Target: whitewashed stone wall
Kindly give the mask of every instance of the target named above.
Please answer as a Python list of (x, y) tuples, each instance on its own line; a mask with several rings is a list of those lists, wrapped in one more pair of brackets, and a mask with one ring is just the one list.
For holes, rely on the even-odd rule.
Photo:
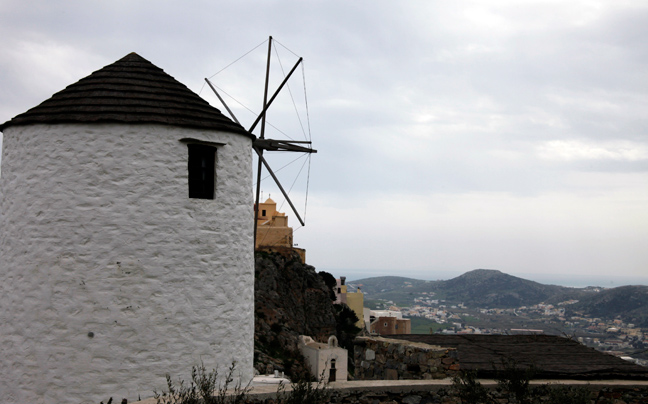
[[(235, 359), (244, 379), (252, 378), (254, 281), (251, 140), (242, 135), (155, 125), (96, 125), (74, 124), (18, 126), (5, 129), (0, 184), (0, 403), (97, 403), (112, 396), (116, 402), (152, 396), (152, 390), (165, 388), (165, 373), (189, 379), (191, 366), (202, 362), (209, 368), (219, 365), (223, 373), (227, 365)], [(187, 147), (182, 137), (227, 144), (217, 149), (216, 200), (188, 199)]]

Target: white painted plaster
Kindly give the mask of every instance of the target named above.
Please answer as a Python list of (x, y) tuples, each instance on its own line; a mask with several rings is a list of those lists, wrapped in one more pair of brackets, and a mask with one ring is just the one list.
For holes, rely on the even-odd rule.
[(348, 377), (348, 353), (346, 349), (338, 347), (336, 337), (331, 336), (327, 344), (315, 342), (311, 337), (301, 335), (298, 347), (309, 366), (312, 375), (318, 380), (325, 382), (329, 382), (330, 371), (332, 360), (335, 360), (336, 377), (336, 381), (346, 381)]
[[(165, 373), (189, 380), (191, 366), (203, 362), (209, 368), (219, 366), (222, 374), (233, 359), (244, 380), (252, 379), (254, 286), (251, 140), (243, 135), (156, 125), (108, 125), (68, 124), (8, 127), (4, 132), (0, 202), (0, 403), (98, 403), (112, 397), (116, 402), (148, 397), (165, 387)], [(225, 144), (217, 149), (216, 200), (188, 199), (187, 146), (178, 139), (189, 138)]]

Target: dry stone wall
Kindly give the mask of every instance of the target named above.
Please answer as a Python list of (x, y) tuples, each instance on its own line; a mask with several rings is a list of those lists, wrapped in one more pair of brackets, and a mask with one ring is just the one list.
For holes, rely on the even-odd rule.
[[(469, 400), (461, 401), (449, 380), (447, 383), (435, 381), (428, 384), (407, 384), (391, 385), (388, 381), (381, 385), (351, 386), (339, 387), (334, 384), (329, 386), (326, 391), (327, 398), (325, 402), (329, 404), (466, 404), (472, 402), (492, 402), (494, 401)], [(586, 403), (591, 404), (644, 404), (648, 402), (648, 385), (642, 382), (634, 384), (625, 382), (602, 382), (586, 383), (569, 381), (554, 383), (543, 389), (541, 382), (532, 382), (532, 387), (542, 389), (543, 393), (534, 396), (531, 402), (548, 404)], [(520, 402), (510, 394), (498, 390), (497, 386), (493, 381), (485, 382), (484, 386), (498, 404), (519, 404)], [(248, 397), (246, 404), (279, 404), (275, 393), (255, 393)], [(156, 404), (151, 401), (140, 404)], [(585, 396), (577, 394), (584, 390)], [(575, 399), (576, 394), (582, 399)]]
[(447, 348), (420, 343), (376, 337), (357, 337), (354, 343), (355, 379), (360, 380), (394, 380), (441, 379), (453, 376), (460, 369), (455, 348)]

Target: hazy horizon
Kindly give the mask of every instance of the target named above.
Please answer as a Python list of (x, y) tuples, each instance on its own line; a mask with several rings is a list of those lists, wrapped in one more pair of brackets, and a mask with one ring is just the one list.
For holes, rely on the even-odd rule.
[[(510, 275), (544, 284), (549, 284), (570, 287), (580, 288), (590, 286), (596, 286), (608, 288), (630, 285), (643, 285), (648, 286), (648, 276), (630, 276), (596, 275), (592, 276), (578, 275), (550, 274), (537, 274), (509, 273), (501, 271)], [(327, 269), (316, 268), (316, 272), (323, 271), (328, 272), (337, 278), (341, 276), (346, 276), (347, 282), (376, 277), (389, 276), (396, 276), (424, 280), (449, 280), (472, 270), (467, 270), (462, 272), (452, 271), (423, 271), (413, 270), (409, 271), (397, 270), (390, 271), (386, 270), (375, 271), (369, 270), (355, 270)]]

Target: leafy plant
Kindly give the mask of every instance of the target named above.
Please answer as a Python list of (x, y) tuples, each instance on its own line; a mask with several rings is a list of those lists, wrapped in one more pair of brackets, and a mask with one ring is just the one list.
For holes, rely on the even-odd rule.
[(534, 389), (529, 386), (536, 370), (533, 366), (527, 367), (521, 367), (511, 358), (502, 361), (500, 367), (495, 367), (498, 394), (483, 386), (477, 378), (477, 373), (468, 371), (461, 372), (453, 378), (453, 389), (457, 397), (461, 399), (462, 404), (495, 404), (501, 402), (502, 394), (510, 399), (513, 396), (516, 403), (523, 404), (590, 404), (590, 390), (586, 387), (552, 386), (545, 384)]
[(325, 284), (329, 293), (329, 296), (332, 301), (336, 301), (336, 295), (334, 291), (334, 290), (337, 286), (337, 281), (333, 275), (329, 273), (324, 271), (320, 271), (318, 274)]
[(543, 385), (547, 387), (548, 393), (547, 391), (548, 401), (543, 402), (546, 404), (589, 404), (591, 401), (591, 393), (588, 387), (584, 386), (575, 387), (573, 386), (553, 386)]
[(228, 394), (228, 389), (234, 380), (233, 376), (236, 365), (236, 361), (233, 361), (222, 384), (218, 384), (218, 372), (215, 368), (208, 372), (203, 364), (192, 367), (192, 380), (189, 385), (185, 385), (184, 379), (175, 384), (170, 375), (166, 374), (167, 385), (168, 391), (160, 393), (154, 391), (154, 396), (157, 400), (157, 404), (239, 404), (244, 403), (247, 395), (251, 389), (250, 384), (243, 387), (240, 380), (235, 384), (233, 394)]
[[(354, 348), (353, 340), (362, 329), (356, 326), (358, 319), (357, 314), (345, 304), (334, 304), (336, 323), (336, 333), (340, 347), (348, 350), (348, 352), (353, 352)], [(348, 358), (348, 362), (347, 366), (350, 372), (353, 372), (355, 366), (352, 354)]]
[(453, 388), (456, 394), (461, 400), (462, 404), (497, 403), (491, 396), (489, 392), (477, 379), (477, 373), (474, 371), (469, 371), (467, 372), (461, 372), (453, 377)]
[(284, 383), (280, 383), (278, 387), (276, 404), (300, 404), (304, 403), (315, 404), (325, 404), (329, 402), (329, 393), (326, 388), (328, 386), (320, 380), (315, 384), (306, 380), (302, 380), (291, 384), (291, 391), (286, 392)]
[(496, 371), (495, 379), (498, 383), (498, 387), (506, 393), (514, 395), (518, 403), (525, 404), (530, 404), (533, 396), (533, 392), (530, 388), (530, 380), (532, 380), (535, 373), (535, 366), (523, 367), (519, 366), (517, 362), (511, 358), (503, 358), (499, 368), (494, 366)]

